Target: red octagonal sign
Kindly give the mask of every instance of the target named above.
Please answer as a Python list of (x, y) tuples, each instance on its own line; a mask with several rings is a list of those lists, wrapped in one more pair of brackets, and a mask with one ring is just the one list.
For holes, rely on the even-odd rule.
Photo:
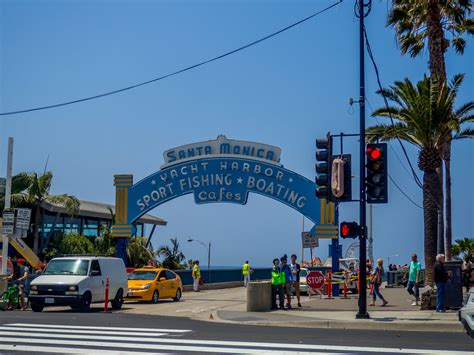
[(307, 283), (308, 287), (309, 287), (313, 289), (317, 289), (321, 288), (324, 284), (324, 278), (325, 280), (323, 273), (319, 271), (313, 271), (309, 272), (306, 278)]

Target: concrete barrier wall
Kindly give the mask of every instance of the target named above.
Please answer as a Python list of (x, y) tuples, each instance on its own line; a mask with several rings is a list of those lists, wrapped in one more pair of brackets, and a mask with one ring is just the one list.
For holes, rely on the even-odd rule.
[[(239, 269), (211, 269), (211, 284), (219, 283), (234, 282), (239, 281), (243, 281), (242, 271), (239, 267)], [(251, 275), (251, 281), (256, 281), (271, 280), (271, 268), (253, 268), (253, 272)], [(184, 285), (192, 285), (193, 281), (192, 278), (192, 274), (191, 270), (174, 270), (181, 278)], [(205, 284), (209, 284), (209, 274), (207, 270), (201, 270), (201, 275), (204, 279)], [(315, 267), (310, 269), (311, 271), (316, 270), (321, 271), (324, 273), (331, 268), (325, 267)]]

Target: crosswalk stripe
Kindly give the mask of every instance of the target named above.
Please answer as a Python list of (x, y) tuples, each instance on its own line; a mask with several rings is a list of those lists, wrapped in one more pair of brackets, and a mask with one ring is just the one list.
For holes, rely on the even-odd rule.
[[(24, 345), (20, 345), (2, 344), (1, 351), (16, 351), (14, 352), (22, 351), (32, 353), (49, 353), (72, 354), (77, 354), (100, 355), (105, 355), (109, 354), (112, 355), (116, 355), (120, 353), (116, 350), (112, 350), (96, 349), (86, 348), (56, 347), (49, 347), (45, 346), (43, 347)], [(140, 352), (134, 351), (132, 355), (150, 355), (150, 352)]]
[[(168, 333), (156, 333), (152, 332), (151, 334), (143, 332), (125, 332), (113, 331), (97, 330), (91, 329), (89, 330), (74, 330), (74, 334), (87, 334), (118, 335), (123, 335), (145, 337), (153, 337), (166, 335)], [(62, 329), (34, 328), (22, 327), (21, 330), (23, 332), (27, 330), (29, 332), (40, 333), (44, 334), (57, 333), (62, 333), (71, 334), (71, 329)], [(13, 330), (18, 336), (19, 327), (5, 326), (0, 326), (0, 331)]]
[[(73, 334), (72, 335), (70, 331), (69, 334), (56, 334), (34, 333), (27, 334), (28, 337), (33, 338), (43, 338), (47, 337), (51, 339), (85, 339), (98, 340), (117, 341), (142, 342), (153, 343), (157, 343), (158, 339), (133, 336), (124, 336), (128, 333), (120, 336), (97, 335), (89, 334)], [(20, 334), (16, 331), (0, 331), (0, 340), (2, 336), (19, 336), (26, 335), (26, 331), (24, 330)], [(159, 337), (160, 336), (166, 335), (166, 333), (155, 333), (155, 336)], [(174, 342), (178, 341), (175, 338)]]
[(191, 332), (191, 330), (173, 329), (139, 328), (133, 328), (111, 327), (82, 326), (57, 325), (43, 324), (38, 324), (16, 323), (11, 324), (6, 324), (7, 326), (22, 327), (47, 328), (73, 329), (84, 329), (105, 330), (128, 331), (144, 332), (171, 333), (182, 333)]
[[(305, 344), (249, 342), (174, 338), (163, 338), (163, 332), (159, 333), (157, 329), (139, 328), (114, 328), (87, 326), (70, 326), (35, 324), (15, 323), (0, 327), (0, 343), (12, 342), (42, 344), (71, 345), (116, 348), (130, 348), (146, 350), (161, 350), (215, 352), (266, 353), (274, 351), (280, 352), (292, 349), (291, 353), (302, 351), (368, 352), (424, 354), (428, 353), (445, 354), (472, 354), (471, 352), (422, 349), (385, 348), (371, 347), (327, 345)], [(117, 334), (108, 333), (104, 335), (94, 335), (95, 330), (105, 334), (104, 329), (128, 329), (133, 330), (142, 329), (149, 334), (145, 336), (141, 333), (137, 336), (129, 337), (137, 332), (118, 331), (120, 336), (112, 336)], [(184, 331), (174, 328), (175, 333)], [(120, 343), (110, 341), (122, 340)], [(62, 330), (56, 328), (68, 328)], [(85, 332), (92, 335), (84, 335)], [(166, 329), (159, 329), (160, 332)]]
[[(158, 344), (130, 343), (104, 342), (94, 341), (57, 340), (55, 340), (53, 344), (62, 345), (96, 347), (100, 347), (124, 349), (131, 349), (152, 350), (159, 351), (163, 350), (176, 351), (193, 351), (219, 353), (235, 353), (258, 354), (276, 353), (281, 354), (307, 354), (304, 352), (291, 351), (285, 352), (278, 350), (264, 349), (234, 348), (203, 346), (180, 345)], [(33, 341), (29, 339), (10, 337), (0, 337), (0, 343), (11, 342), (16, 343), (29, 343)], [(34, 344), (51, 344), (51, 339), (34, 339)]]

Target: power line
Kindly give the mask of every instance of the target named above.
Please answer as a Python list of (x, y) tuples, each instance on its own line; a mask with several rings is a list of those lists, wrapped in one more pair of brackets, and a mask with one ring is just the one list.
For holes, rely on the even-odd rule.
[[(409, 196), (396, 182), (394, 178), (389, 174), (388, 175), (388, 176), (397, 189), (414, 205), (419, 208), (422, 209), (422, 207), (418, 204), (411, 198)], [(392, 145), (391, 142), (387, 142), (392, 150), (396, 156), (402, 166), (409, 176), (411, 176), (410, 171), (409, 173), (408, 169), (402, 161), (400, 157)], [(372, 112), (373, 113), (374, 111), (370, 103), (366, 97), (367, 104)], [(376, 121), (380, 124), (379, 120), (375, 117), (374, 117)]]
[(340, 0), (335, 3), (317, 12), (277, 31), (263, 37), (252, 42), (220, 55), (193, 65), (165, 75), (119, 89), (79, 99), (56, 104), (27, 109), (0, 113), (0, 116), (12, 115), (55, 108), (92, 100), (101, 98), (137, 88), (155, 82), (174, 76), (199, 67), (221, 59), (241, 51), (265, 41), (282, 33), (328, 11), (341, 3), (344, 0)]
[[(426, 192), (428, 197), (433, 201), (439, 211), (441, 208), (439, 203), (435, 197), (431, 193), (431, 192), (426, 189), (417, 175), (414, 169), (409, 157), (403, 144), (400, 138), (396, 136), (396, 138), (399, 143), (401, 147), (405, 157), (408, 163), (414, 179), (417, 185), (421, 188), (423, 192)], [(366, 29), (364, 28), (364, 35), (366, 43), (367, 51), (373, 65), (376, 76), (379, 89), (383, 90), (380, 79), (379, 71), (372, 52)], [(384, 94), (382, 94), (386, 108), (389, 108), (388, 100)], [(390, 110), (388, 110), (389, 115), (392, 125), (394, 125), (394, 121)]]
[(408, 194), (404, 192), (402, 188), (398, 185), (390, 174), (388, 174), (388, 176), (391, 181), (402, 194), (414, 205), (419, 208), (422, 209), (422, 207), (413, 200)]

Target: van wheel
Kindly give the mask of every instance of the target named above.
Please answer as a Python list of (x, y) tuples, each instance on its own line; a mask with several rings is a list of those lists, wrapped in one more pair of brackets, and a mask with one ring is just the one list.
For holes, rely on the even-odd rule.
[(112, 309), (116, 310), (120, 310), (122, 307), (124, 301), (123, 298), (123, 290), (121, 289), (119, 289), (114, 299), (114, 300), (111, 301)]
[(44, 310), (44, 305), (40, 303), (31, 303), (31, 308), (33, 312), (42, 312), (43, 308)]
[(78, 308), (81, 312), (87, 312), (90, 310), (90, 306), (92, 301), (92, 297), (90, 292), (86, 292), (83, 297), (82, 301), (80, 304)]
[(180, 301), (182, 294), (181, 288), (180, 290), (178, 287), (176, 294), (176, 296), (172, 299), (177, 302), (178, 301)]
[(155, 290), (152, 297), (151, 301), (153, 304), (157, 304), (159, 300), (159, 294), (157, 290)]

